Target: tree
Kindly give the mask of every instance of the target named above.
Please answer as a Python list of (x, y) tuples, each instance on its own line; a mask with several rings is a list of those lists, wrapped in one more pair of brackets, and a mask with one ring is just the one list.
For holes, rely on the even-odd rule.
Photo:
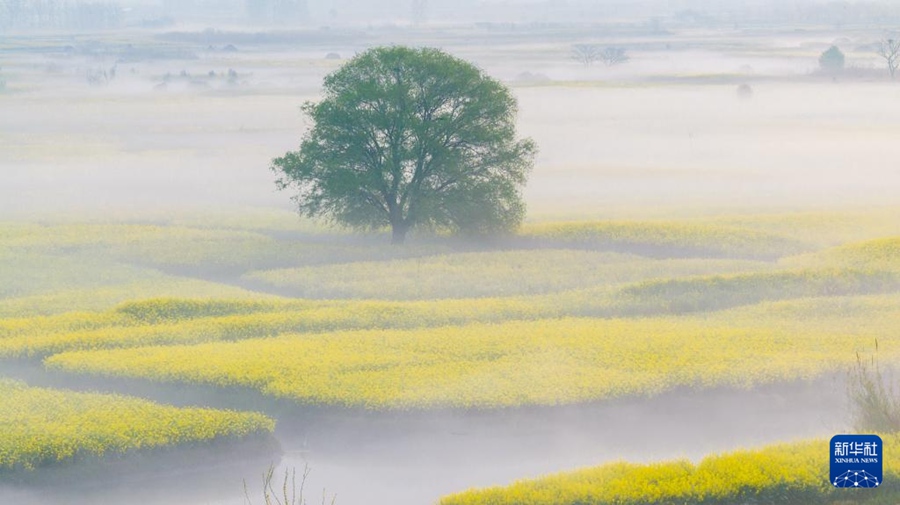
[(359, 229), (392, 228), (392, 243), (402, 243), (411, 228), (445, 229), (466, 233), (489, 233), (514, 229), (525, 215), (521, 193), (537, 149), (530, 139), (516, 140), (515, 120), (518, 105), (508, 89), (471, 64), (433, 48), (381, 47), (362, 52), (324, 80), (324, 99), (317, 103), (307, 102), (302, 108), (313, 124), (301, 141), (300, 149), (273, 160), (271, 168), (279, 175), (278, 188), (297, 190), (294, 199), (302, 215), (327, 218), (336, 223)]
[(609, 67), (627, 62), (630, 58), (627, 54), (625, 49), (620, 47), (605, 47), (598, 57), (607, 67)]
[(625, 48), (611, 46), (605, 48), (595, 44), (577, 44), (572, 47), (572, 57), (586, 66), (590, 66), (597, 61), (601, 61), (605, 65), (609, 67), (626, 62), (630, 59), (627, 54)]
[(893, 80), (897, 69), (900, 64), (900, 40), (889, 38), (878, 42), (876, 50), (877, 54), (884, 59), (887, 65), (889, 73)]
[(840, 72), (844, 69), (845, 63), (845, 57), (842, 51), (836, 46), (832, 45), (831, 47), (822, 53), (819, 58), (819, 62), (820, 68), (824, 71), (834, 73)]
[(602, 51), (601, 47), (599, 45), (591, 44), (577, 44), (572, 47), (572, 58), (586, 66), (590, 66), (599, 59)]

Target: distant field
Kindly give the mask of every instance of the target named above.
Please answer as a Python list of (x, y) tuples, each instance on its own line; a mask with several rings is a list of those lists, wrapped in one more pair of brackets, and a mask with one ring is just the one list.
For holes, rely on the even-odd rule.
[(425, 300), (447, 298), (522, 296), (626, 284), (643, 280), (671, 276), (687, 276), (720, 273), (758, 271), (773, 268), (768, 263), (745, 260), (704, 259), (698, 258), (670, 259), (655, 259), (625, 254), (574, 250), (546, 249), (451, 254), (385, 262), (366, 262), (252, 272), (243, 279), (306, 298), (349, 299)]
[(387, 247), (379, 237), (354, 237), (301, 225), (301, 231), (285, 232), (285, 213), (257, 211), (202, 219), (160, 217), (157, 224), (47, 222), (41, 225), (9, 222), (0, 225), (0, 255), (6, 267), (0, 270), (0, 314), (11, 317), (110, 308), (124, 301), (154, 297), (247, 298), (275, 294), (322, 298), (414, 299), (524, 296), (692, 275), (753, 273), (773, 269), (774, 260), (801, 253), (797, 260), (784, 263), (793, 269), (814, 267), (857, 268), (856, 262), (808, 261), (803, 257), (826, 246), (900, 233), (897, 216), (887, 210), (855, 215), (849, 224), (828, 215), (798, 215), (696, 219), (679, 221), (543, 222), (527, 226), (519, 236), (507, 238), (500, 251), (441, 240), (424, 240), (403, 249)]
[(255, 435), (270, 434), (274, 429), (274, 421), (260, 414), (193, 408), (175, 408), (125, 396), (77, 393), (30, 387), (22, 383), (0, 379), (0, 461), (0, 477), (11, 471), (34, 470), (45, 466), (86, 461), (104, 456), (121, 455), (158, 448), (200, 444)]
[[(614, 317), (698, 313), (774, 300), (810, 297), (860, 295), (900, 291), (900, 278), (891, 272), (826, 269), (723, 276), (688, 277), (678, 280), (654, 280), (618, 287), (568, 291), (546, 295), (522, 297), (421, 301), (417, 302), (353, 301), (227, 301), (192, 302), (188, 300), (162, 299), (128, 304), (106, 314), (70, 315), (51, 317), (9, 319), (0, 323), (0, 357), (36, 357), (65, 351), (155, 345), (174, 345), (271, 337), (296, 332), (311, 333), (382, 328), (386, 329), (429, 328), (478, 322), (495, 323), (519, 320), (537, 320), (559, 317)], [(169, 316), (159, 317), (168, 310), (175, 311)], [(228, 308), (210, 311), (208, 306)]]
[(632, 247), (654, 255), (712, 256), (738, 258), (772, 259), (808, 250), (809, 246), (790, 237), (746, 228), (717, 226), (713, 224), (657, 221), (643, 222), (627, 222), (606, 221), (600, 222), (539, 223), (526, 226), (521, 233), (524, 237), (539, 241), (548, 241), (555, 244), (589, 248), (620, 247)]

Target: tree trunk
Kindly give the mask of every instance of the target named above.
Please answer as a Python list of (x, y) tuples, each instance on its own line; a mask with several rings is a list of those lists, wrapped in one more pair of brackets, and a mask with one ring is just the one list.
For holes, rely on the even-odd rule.
[(392, 245), (400, 245), (404, 243), (408, 229), (409, 227), (402, 223), (392, 225)]

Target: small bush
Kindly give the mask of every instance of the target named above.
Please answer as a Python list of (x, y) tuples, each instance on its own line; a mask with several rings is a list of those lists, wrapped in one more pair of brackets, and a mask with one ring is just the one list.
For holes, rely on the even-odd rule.
[(857, 363), (850, 372), (848, 380), (848, 395), (854, 414), (854, 428), (860, 432), (869, 432), (890, 433), (900, 431), (900, 400), (894, 387), (894, 382), (890, 373), (885, 373), (879, 365), (877, 357), (878, 344), (876, 339), (875, 346), (875, 353), (867, 360), (857, 354)]
[(819, 58), (819, 64), (821, 69), (826, 72), (833, 73), (839, 72), (843, 70), (845, 65), (845, 57), (842, 51), (836, 46), (832, 46), (822, 53)]

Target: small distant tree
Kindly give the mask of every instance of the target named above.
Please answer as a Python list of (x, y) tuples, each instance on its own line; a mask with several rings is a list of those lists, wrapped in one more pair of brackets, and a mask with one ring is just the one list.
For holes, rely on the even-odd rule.
[(98, 87), (105, 86), (109, 83), (110, 79), (109, 75), (107, 71), (101, 68), (91, 68), (86, 71), (86, 81), (92, 86)]
[(572, 47), (572, 58), (587, 67), (592, 65), (600, 59), (603, 50), (599, 45), (591, 44), (577, 44)]
[(607, 67), (611, 67), (617, 65), (627, 62), (630, 58), (627, 54), (626, 48), (618, 47), (605, 47), (600, 53), (599, 58)]
[(889, 73), (892, 79), (894, 79), (898, 66), (900, 66), (900, 39), (889, 38), (880, 40), (877, 45), (876, 52), (886, 62)]
[(819, 66), (823, 71), (833, 73), (841, 72), (844, 68), (845, 64), (845, 57), (842, 51), (836, 46), (832, 45), (831, 47), (822, 53), (819, 58)]

